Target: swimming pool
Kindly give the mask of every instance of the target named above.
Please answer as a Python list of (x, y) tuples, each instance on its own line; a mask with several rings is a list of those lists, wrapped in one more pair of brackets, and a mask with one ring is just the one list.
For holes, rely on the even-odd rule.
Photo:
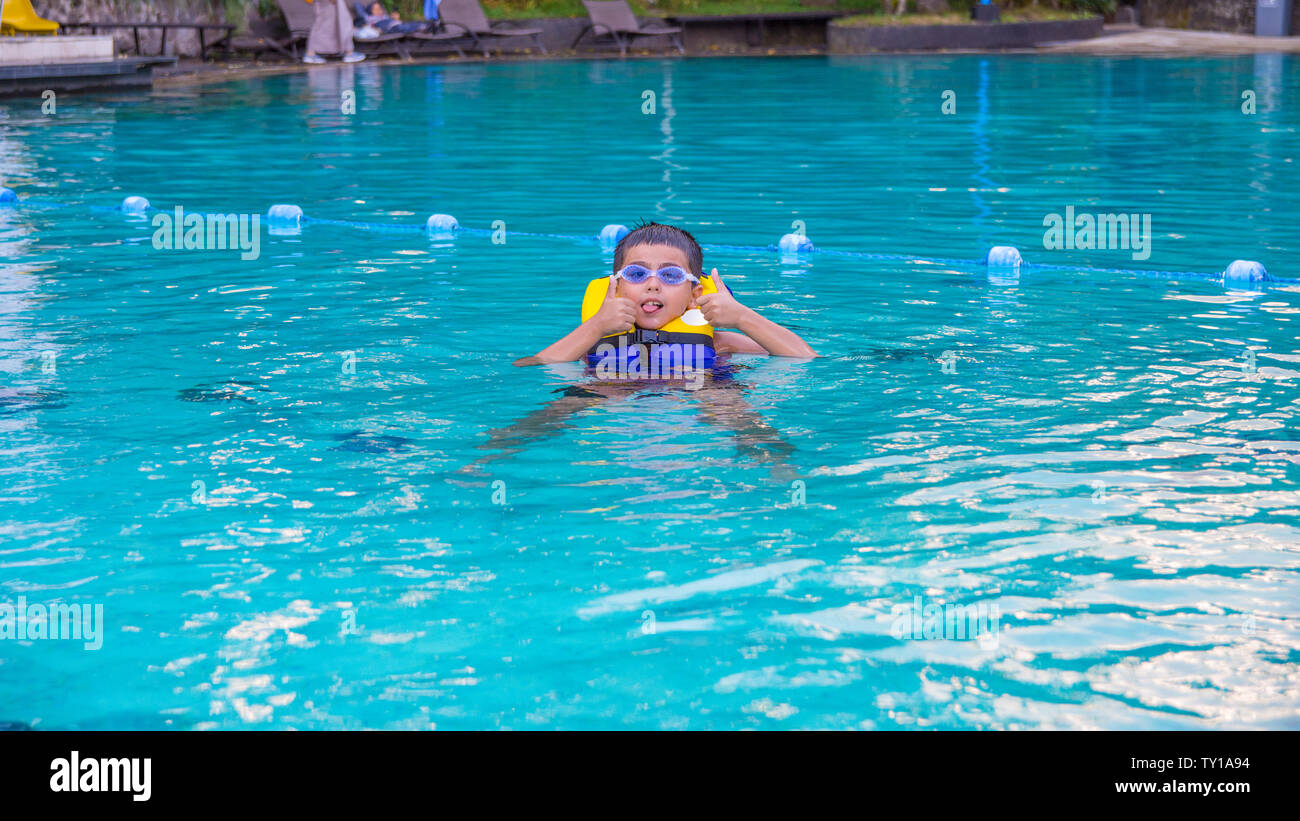
[[(1294, 58), (1103, 59), (994, 56), (606, 61), (423, 67), (357, 66), (121, 97), (62, 98), (50, 118), (31, 100), (3, 105), (2, 182), (30, 201), (0, 213), (0, 448), (0, 601), (103, 605), (102, 647), (66, 640), (0, 641), (0, 719), (51, 729), (266, 728), (1298, 728), (1300, 580), (1297, 287), (1239, 291), (1207, 279), (1071, 271), (1068, 266), (1214, 272), (1235, 258), (1262, 260), (1276, 276), (1297, 277), (1297, 94), (1300, 71)], [(580, 369), (511, 367), (575, 325), (584, 284), (610, 265), (596, 243), (526, 233), (586, 235), (645, 216), (692, 229), (740, 299), (795, 329), (825, 356), (811, 363), (734, 357), (735, 379), (696, 391), (646, 390), (615, 402), (563, 395)], [(263, 214), (271, 203), (298, 203), (311, 217), (420, 226), (435, 211), (506, 238), (309, 224), (298, 233), (261, 233), (257, 260), (226, 250), (155, 250), (150, 219), (108, 211), (127, 195), (147, 196), (158, 210)], [(1066, 209), (1151, 215), (1151, 258), (1137, 262), (1128, 250), (1044, 250), (1043, 218)], [(978, 266), (706, 248), (773, 244), (798, 219), (819, 248), (977, 259), (992, 244), (1017, 245), (1028, 259), (1067, 266), (991, 276)], [(912, 631), (911, 611), (969, 605), (997, 631), (978, 640)], [(1242, 90), (1258, 92), (1256, 114), (1240, 112)]]

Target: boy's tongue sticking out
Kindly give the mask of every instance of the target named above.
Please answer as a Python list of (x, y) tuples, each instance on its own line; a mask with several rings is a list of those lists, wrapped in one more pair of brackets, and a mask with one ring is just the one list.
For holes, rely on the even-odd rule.
[[(698, 286), (688, 280), (676, 285), (666, 285), (656, 276), (651, 276), (643, 282), (635, 285), (619, 277), (617, 283), (617, 295), (632, 300), (638, 307), (636, 324), (640, 327), (651, 330), (657, 329), (685, 313), (699, 295), (693, 292)], [(669, 266), (677, 266), (699, 276), (683, 251), (670, 245), (654, 244), (641, 244), (628, 248), (619, 266), (641, 265), (654, 272)]]

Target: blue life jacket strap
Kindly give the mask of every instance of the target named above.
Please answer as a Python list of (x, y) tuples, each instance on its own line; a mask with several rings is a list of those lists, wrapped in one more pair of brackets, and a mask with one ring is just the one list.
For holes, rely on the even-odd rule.
[(620, 335), (602, 338), (587, 354), (596, 355), (600, 346), (606, 344), (612, 344), (617, 348), (621, 343), (629, 347), (636, 344), (654, 345), (659, 344), (688, 344), (703, 345), (713, 350), (713, 339), (710, 335), (684, 332), (669, 332), (637, 328), (632, 331)]

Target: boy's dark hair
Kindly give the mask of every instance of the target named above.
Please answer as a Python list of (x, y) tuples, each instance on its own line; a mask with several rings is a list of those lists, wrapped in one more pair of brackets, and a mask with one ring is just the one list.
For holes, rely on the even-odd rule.
[(637, 245), (648, 244), (667, 245), (681, 250), (686, 256), (690, 273), (702, 278), (703, 258), (701, 247), (690, 233), (677, 227), (653, 222), (640, 222), (626, 235), (620, 240), (615, 249), (613, 270), (616, 272), (624, 266), (625, 256), (628, 249)]

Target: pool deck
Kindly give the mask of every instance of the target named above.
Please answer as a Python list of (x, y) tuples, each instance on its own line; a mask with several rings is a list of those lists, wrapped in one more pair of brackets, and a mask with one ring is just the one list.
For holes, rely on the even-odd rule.
[[(1300, 36), (1284, 38), (1263, 38), (1250, 35), (1163, 28), (1145, 28), (1129, 25), (1107, 26), (1099, 38), (1011, 51), (1002, 50), (990, 53), (1089, 54), (1104, 56), (1122, 56), (1127, 55), (1175, 57), (1202, 55), (1228, 55), (1283, 52), (1300, 53)], [(311, 66), (283, 61), (261, 63), (245, 60), (226, 63), (183, 58), (173, 66), (155, 68), (154, 87), (161, 89), (255, 77), (315, 70), (334, 70), (340, 64), (335, 60), (323, 66)], [(422, 57), (409, 61), (371, 59), (359, 64), (414, 65), (501, 62), (620, 59), (616, 53), (566, 50), (547, 54), (506, 54), (486, 59), (476, 55), (461, 58), (454, 55)], [(687, 57), (707, 57), (826, 56), (826, 49), (714, 48), (708, 50), (688, 52)], [(677, 53), (663, 50), (629, 49), (628, 59), (677, 58)]]
[(1282, 38), (1258, 37), (1252, 35), (1165, 28), (1146, 28), (1130, 26), (1106, 26), (1103, 37), (1043, 47), (1038, 52), (1080, 54), (1162, 56), (1176, 57), (1196, 55), (1226, 55), (1274, 52), (1300, 53), (1300, 36)]

